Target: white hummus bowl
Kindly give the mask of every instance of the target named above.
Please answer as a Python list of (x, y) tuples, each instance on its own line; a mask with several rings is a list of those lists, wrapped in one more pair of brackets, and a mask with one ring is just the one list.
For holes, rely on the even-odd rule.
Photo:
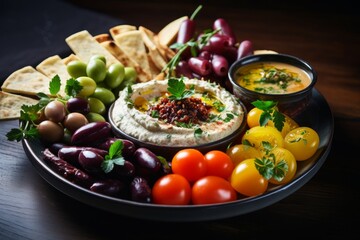
[[(235, 111), (240, 114), (236, 115), (236, 119), (230, 120), (235, 124), (231, 125), (231, 132), (226, 124), (233, 124), (228, 122), (222, 125), (218, 125), (210, 123), (213, 137), (204, 141), (195, 142), (190, 139), (189, 134), (184, 133), (184, 139), (189, 139), (180, 143), (175, 139), (181, 138), (182, 131), (175, 129), (176, 133), (172, 139), (167, 141), (159, 134), (162, 130), (151, 129), (152, 140), (148, 141), (141, 138), (144, 132), (148, 130), (143, 127), (149, 122), (151, 127), (158, 124), (150, 123), (157, 120), (149, 116), (133, 116), (140, 114), (145, 114), (133, 109), (128, 110), (126, 106), (127, 102), (131, 97), (135, 96), (132, 100), (136, 101), (135, 97), (139, 96), (147, 98), (146, 93), (152, 98), (159, 96), (165, 92), (167, 88), (166, 80), (151, 81), (147, 83), (143, 84), (142, 83), (133, 85), (133, 89), (129, 95), (127, 90), (119, 94), (119, 98), (110, 106), (108, 113), (108, 120), (112, 127), (114, 133), (117, 137), (127, 139), (133, 142), (136, 146), (147, 148), (159, 155), (166, 157), (170, 157), (180, 150), (187, 148), (194, 148), (204, 153), (213, 150), (225, 150), (229, 145), (240, 142), (240, 139), (246, 128), (246, 108), (240, 100), (232, 94), (221, 87), (212, 83), (206, 82), (202, 80), (190, 79), (186, 79), (185, 82), (187, 86), (194, 83), (199, 84), (195, 86), (196, 91), (212, 92), (217, 97), (221, 96), (220, 100), (225, 103), (222, 97), (228, 101), (231, 99), (236, 102), (236, 106), (231, 106), (230, 102), (226, 104), (226, 109), (230, 112)], [(146, 118), (146, 124), (136, 124), (139, 129), (139, 137), (134, 135), (134, 125), (130, 131), (123, 127), (133, 119)], [(165, 132), (162, 135), (168, 134), (170, 132)], [(128, 113), (123, 113), (127, 111), (132, 111)], [(119, 121), (124, 121), (120, 125)], [(218, 132), (215, 128), (219, 127)], [(224, 115), (226, 116), (225, 110)]]

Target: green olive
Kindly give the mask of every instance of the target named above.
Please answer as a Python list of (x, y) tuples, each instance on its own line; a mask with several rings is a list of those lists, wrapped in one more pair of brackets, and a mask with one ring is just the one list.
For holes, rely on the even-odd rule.
[(89, 97), (88, 100), (90, 107), (90, 112), (97, 113), (101, 115), (105, 114), (106, 110), (106, 106), (105, 105), (102, 101), (97, 98), (93, 97)]
[(83, 77), (79, 77), (76, 79), (82, 87), (82, 88), (79, 93), (78, 96), (83, 97), (87, 97), (93, 94), (94, 93), (97, 86), (96, 82), (91, 78), (90, 77), (82, 76)]
[(67, 65), (67, 71), (71, 77), (76, 78), (87, 75), (86, 72), (86, 67), (87, 67), (86, 63), (83, 62), (79, 60), (72, 60), (74, 61), (70, 61)]
[(106, 64), (101, 60), (97, 58), (94, 58), (88, 62), (86, 69), (86, 73), (88, 77), (92, 78), (95, 82), (100, 82), (104, 80), (106, 76), (107, 69), (106, 68)]
[(106, 84), (108, 88), (113, 89), (119, 86), (123, 80), (125, 76), (125, 69), (123, 64), (119, 63), (115, 63), (111, 65), (110, 65), (107, 71), (107, 73), (104, 81), (105, 81)]
[(135, 83), (137, 78), (137, 73), (135, 69), (136, 68), (130, 67), (125, 67), (124, 72), (125, 70), (125, 75), (124, 80), (128, 80), (127, 81)]
[(110, 90), (106, 88), (100, 87), (96, 87), (95, 92), (90, 96), (96, 98), (103, 102), (106, 106), (109, 105), (115, 101), (115, 97), (114, 93)]
[(106, 59), (105, 56), (101, 55), (94, 55), (88, 60), (90, 61), (94, 59), (98, 59), (104, 62), (106, 66), (107, 61), (106, 63)]
[(103, 116), (97, 113), (89, 112), (86, 116), (87, 120), (90, 122), (105, 122), (106, 120)]

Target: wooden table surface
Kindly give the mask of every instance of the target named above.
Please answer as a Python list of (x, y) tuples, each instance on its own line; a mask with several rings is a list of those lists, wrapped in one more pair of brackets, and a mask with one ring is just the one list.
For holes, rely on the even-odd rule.
[[(65, 195), (50, 185), (39, 175), (26, 156), (20, 143), (7, 141), (5, 134), (12, 128), (17, 126), (17, 120), (0, 121), (0, 239), (180, 239), (196, 236), (213, 239), (258, 239), (266, 237), (295, 238), (315, 236), (325, 239), (353, 239), (360, 234), (359, 228), (354, 221), (359, 213), (360, 188), (359, 159), (356, 149), (360, 146), (359, 138), (360, 128), (360, 69), (359, 65), (360, 47), (360, 20), (350, 1), (346, 1), (330, 6), (315, 4), (310, 9), (301, 5), (282, 5), (277, 8), (265, 3), (257, 5), (246, 2), (233, 5), (228, 1), (208, 2), (203, 4), (203, 8), (196, 18), (198, 29), (211, 28), (213, 20), (219, 17), (225, 18), (233, 28), (239, 40), (251, 39), (256, 49), (269, 49), (299, 57), (310, 63), (318, 73), (316, 88), (326, 99), (334, 116), (334, 136), (330, 154), (323, 165), (313, 178), (293, 194), (272, 205), (250, 213), (225, 219), (197, 222), (163, 222), (135, 219), (107, 212), (88, 206)], [(130, 24), (138, 26), (142, 25), (156, 32), (169, 22), (178, 17), (191, 14), (198, 4), (193, 1), (185, 1), (180, 4), (161, 1), (136, 1), (131, 2), (117, 1), (75, 1), (71, 3), (95, 12), (121, 19)]]

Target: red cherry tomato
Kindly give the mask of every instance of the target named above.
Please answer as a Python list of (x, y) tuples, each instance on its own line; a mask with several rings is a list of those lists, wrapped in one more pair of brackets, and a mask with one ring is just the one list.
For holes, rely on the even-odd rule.
[(189, 182), (193, 182), (205, 176), (207, 172), (207, 166), (206, 161), (204, 156), (199, 150), (193, 149), (183, 149), (181, 150), (175, 154), (172, 160), (172, 169), (173, 173), (179, 174), (185, 177)]
[(237, 198), (237, 194), (231, 185), (229, 181), (228, 181), (223, 178), (216, 176), (206, 176), (196, 181), (192, 187), (192, 204), (207, 204), (222, 203), (231, 201), (235, 201)]
[(224, 152), (217, 150), (212, 150), (214, 151), (210, 151), (204, 155), (207, 165), (207, 175), (210, 175), (222, 177), (222, 178), (227, 179), (230, 177), (232, 172), (234, 168), (234, 165), (229, 155), (228, 155)]
[(167, 174), (157, 180), (154, 184), (152, 188), (152, 198), (154, 203), (158, 204), (181, 205), (186, 205), (190, 203), (191, 197), (191, 188), (190, 184), (184, 176), (177, 174)]

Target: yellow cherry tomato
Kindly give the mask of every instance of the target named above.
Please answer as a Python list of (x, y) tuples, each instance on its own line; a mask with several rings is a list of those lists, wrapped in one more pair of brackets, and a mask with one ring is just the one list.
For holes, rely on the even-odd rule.
[(313, 156), (316, 152), (318, 148), (320, 141), (320, 139), (318, 133), (313, 129), (309, 127), (299, 127), (292, 130), (285, 136), (284, 147), (290, 151), (294, 156), (297, 161), (303, 161), (308, 159)]
[(246, 131), (242, 138), (242, 140), (243, 144), (245, 140), (247, 142), (252, 146), (253, 146), (258, 149), (262, 150), (263, 148), (263, 142), (267, 142), (273, 147), (283, 147), (284, 145), (284, 139), (281, 134), (275, 127), (267, 126), (256, 126)]
[(282, 160), (286, 162), (287, 168), (286, 172), (285, 170), (285, 175), (283, 179), (279, 181), (273, 178), (269, 178), (269, 182), (275, 184), (284, 184), (290, 182), (294, 177), (296, 173), (297, 169), (297, 163), (295, 158), (293, 154), (288, 150), (284, 148), (278, 147), (275, 148), (271, 150), (271, 152), (275, 157), (275, 165), (278, 165)]
[[(251, 128), (256, 126), (260, 126), (260, 117), (261, 115), (264, 111), (255, 107), (256, 108), (252, 108), (247, 115), (247, 125)], [(284, 114), (283, 115), (285, 116), (285, 121), (281, 133), (284, 138), (288, 132), (293, 129), (299, 126), (294, 119)], [(275, 127), (275, 125), (273, 121), (271, 120), (270, 119), (266, 125), (270, 126)]]
[(252, 158), (261, 158), (262, 154), (259, 150), (251, 146), (243, 144), (237, 144), (227, 149), (226, 153), (228, 154), (235, 166), (241, 162), (241, 161)]
[(264, 111), (260, 109), (255, 107), (250, 110), (247, 115), (247, 124), (249, 128), (250, 128), (261, 125), (260, 124), (260, 117), (263, 112)]
[(247, 159), (239, 163), (234, 169), (230, 178), (230, 183), (233, 188), (239, 193), (245, 196), (256, 196), (262, 194), (267, 190), (268, 184), (268, 180), (261, 175), (257, 169), (255, 165), (255, 158), (250, 158), (252, 159)]

